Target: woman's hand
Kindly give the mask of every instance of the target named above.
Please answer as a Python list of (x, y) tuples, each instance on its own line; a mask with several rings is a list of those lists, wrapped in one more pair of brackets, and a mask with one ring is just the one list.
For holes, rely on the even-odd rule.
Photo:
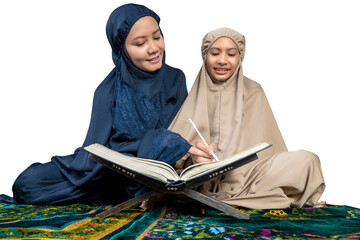
[(215, 160), (212, 154), (213, 152), (216, 148), (216, 144), (214, 143), (210, 144), (208, 148), (202, 141), (197, 141), (194, 146), (191, 147), (189, 151), (193, 164), (195, 164), (205, 162), (211, 162), (215, 161)]

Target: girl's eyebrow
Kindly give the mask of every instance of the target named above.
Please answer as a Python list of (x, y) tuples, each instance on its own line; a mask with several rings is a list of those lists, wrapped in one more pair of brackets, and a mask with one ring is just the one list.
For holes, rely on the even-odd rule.
[(222, 49), (215, 47), (211, 47), (210, 50), (216, 50), (220, 51)]
[[(147, 37), (145, 36), (138, 36), (134, 38), (133, 41), (138, 39), (145, 38)], [(151, 34), (154, 35), (161, 30), (158, 29), (156, 30)]]
[[(216, 47), (211, 47), (210, 50), (216, 50), (220, 51), (223, 49)], [(236, 47), (233, 47), (226, 49), (226, 51), (237, 50), (237, 48)]]
[(237, 48), (235, 47), (231, 47), (233, 48), (228, 48), (227, 51), (233, 50), (237, 50)]

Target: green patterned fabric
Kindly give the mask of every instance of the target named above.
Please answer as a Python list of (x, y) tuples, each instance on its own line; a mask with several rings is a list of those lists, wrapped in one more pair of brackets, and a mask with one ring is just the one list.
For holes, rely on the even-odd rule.
[(104, 219), (96, 219), (96, 214), (111, 206), (91, 206), (80, 204), (64, 206), (41, 205), (43, 206), (6, 204), (0, 202), (0, 239), (153, 239), (223, 239), (227, 240), (236, 239), (312, 239), (316, 238), (339, 239), (347, 238), (352, 239), (360, 238), (360, 209), (347, 206), (338, 206), (330, 205), (319, 208), (297, 208), (262, 210), (242, 210), (251, 216), (249, 220), (239, 220), (212, 209), (191, 205), (178, 204), (164, 205), (157, 205), (147, 212), (137, 208), (132, 208)]

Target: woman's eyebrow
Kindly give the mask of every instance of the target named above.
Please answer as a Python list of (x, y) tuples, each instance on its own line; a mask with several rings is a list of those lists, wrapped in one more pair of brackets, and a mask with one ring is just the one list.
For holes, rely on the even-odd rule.
[(134, 38), (133, 41), (138, 40), (136, 39), (146, 38), (146, 36), (138, 36)]
[[(139, 39), (148, 37), (146, 36), (138, 36), (134, 38), (133, 41)], [(151, 34), (154, 35), (161, 30), (158, 29)]]

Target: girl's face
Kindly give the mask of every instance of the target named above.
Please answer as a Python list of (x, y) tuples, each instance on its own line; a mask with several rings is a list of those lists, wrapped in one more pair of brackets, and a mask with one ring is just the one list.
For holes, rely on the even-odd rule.
[(212, 80), (221, 81), (223, 82), (227, 80), (232, 76), (236, 69), (238, 65), (240, 60), (239, 55), (239, 51), (236, 44), (228, 37), (221, 37), (214, 42), (211, 46), (206, 55), (206, 60), (205, 65), (206, 69), (210, 76)]
[(153, 72), (161, 68), (162, 64), (163, 55), (165, 47), (164, 39), (161, 34), (157, 23), (155, 19), (149, 16), (141, 18), (134, 24), (129, 33), (125, 41), (125, 47), (128, 54), (135, 66), (140, 69), (147, 72)]

